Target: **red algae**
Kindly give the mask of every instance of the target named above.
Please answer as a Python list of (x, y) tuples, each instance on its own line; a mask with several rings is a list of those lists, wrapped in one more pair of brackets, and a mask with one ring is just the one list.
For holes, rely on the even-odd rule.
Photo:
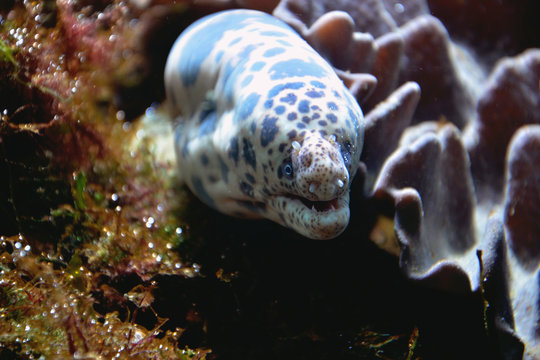
[[(61, 266), (50, 257), (34, 254), (24, 237), (17, 236), (8, 238), (2, 237), (0, 242), (3, 252), (0, 258), (1, 275), (0, 284), (0, 341), (4, 349), (0, 354), (7, 354), (8, 350), (28, 359), (47, 358), (124, 358), (147, 359), (148, 357), (164, 359), (204, 359), (207, 351), (199, 351), (187, 350), (178, 346), (178, 340), (182, 330), (160, 332), (159, 328), (166, 319), (161, 319), (153, 329), (147, 329), (131, 321), (122, 321), (116, 313), (99, 314), (93, 308), (95, 301), (89, 292), (92, 286), (94, 274), (81, 265), (80, 260), (74, 256), (69, 263)], [(150, 306), (139, 302), (138, 306)]]
[[(81, 7), (70, 1), (22, 2), (0, 8), (0, 91), (1, 95), (0, 150), (1, 194), (0, 287), (0, 357), (12, 355), (23, 358), (115, 358), (204, 359), (210, 350), (191, 350), (182, 339), (183, 328), (177, 327), (162, 328), (168, 319), (152, 311), (152, 278), (158, 274), (188, 279), (198, 276), (199, 267), (183, 260), (177, 250), (186, 235), (181, 220), (172, 215), (173, 181), (168, 166), (157, 161), (143, 145), (130, 149), (126, 140), (134, 134), (121, 120), (121, 112), (114, 105), (114, 80), (119, 64), (127, 61), (136, 10), (119, 1), (86, 4)], [(132, 289), (114, 289), (115, 279), (133, 278)], [(147, 319), (146, 313), (155, 314), (154, 319)]]

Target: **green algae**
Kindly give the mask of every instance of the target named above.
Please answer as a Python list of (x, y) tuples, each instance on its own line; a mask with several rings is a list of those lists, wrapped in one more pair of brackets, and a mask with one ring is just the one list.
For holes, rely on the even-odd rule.
[(7, 44), (6, 42), (1, 39), (0, 40), (0, 61), (4, 62), (8, 62), (10, 63), (17, 69), (19, 65), (15, 59), (14, 53), (14, 49)]

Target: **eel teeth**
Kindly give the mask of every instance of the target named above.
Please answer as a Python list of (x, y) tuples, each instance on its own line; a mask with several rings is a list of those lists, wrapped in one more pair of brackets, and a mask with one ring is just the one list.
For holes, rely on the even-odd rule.
[(293, 141), (291, 144), (295, 151), (296, 149), (297, 151), (300, 150), (301, 146), (299, 142), (297, 141)]
[(336, 182), (338, 187), (341, 188), (343, 188), (344, 184), (343, 180), (342, 180), (338, 178)]

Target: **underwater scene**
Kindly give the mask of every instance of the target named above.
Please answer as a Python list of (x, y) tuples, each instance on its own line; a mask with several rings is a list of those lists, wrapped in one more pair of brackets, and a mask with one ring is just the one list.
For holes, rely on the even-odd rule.
[(540, 2), (534, 0), (44, 0), (5, 0), (0, 3), (0, 359), (178, 359), (187, 360), (344, 359), (540, 359)]

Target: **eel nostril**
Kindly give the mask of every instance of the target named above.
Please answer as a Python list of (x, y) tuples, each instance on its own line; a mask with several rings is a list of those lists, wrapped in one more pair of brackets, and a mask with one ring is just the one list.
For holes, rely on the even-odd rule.
[(310, 153), (305, 153), (301, 158), (302, 167), (303, 165), (305, 168), (309, 168), (312, 164), (313, 160), (313, 155)]

